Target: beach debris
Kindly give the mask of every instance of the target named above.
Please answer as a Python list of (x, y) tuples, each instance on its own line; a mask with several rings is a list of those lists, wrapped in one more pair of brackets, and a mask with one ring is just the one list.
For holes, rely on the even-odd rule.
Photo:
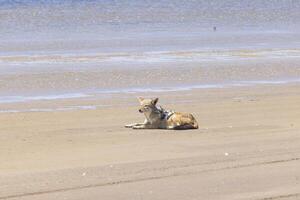
[(228, 126), (228, 128), (233, 128), (233, 126)]
[(224, 154), (225, 156), (229, 156), (229, 153), (225, 152)]
[(82, 176), (86, 176), (86, 172), (84, 172), (83, 171)]

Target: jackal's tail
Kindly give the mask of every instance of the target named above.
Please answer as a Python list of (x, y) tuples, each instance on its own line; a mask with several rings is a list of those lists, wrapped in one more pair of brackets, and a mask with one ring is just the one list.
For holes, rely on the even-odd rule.
[(199, 127), (197, 122), (193, 115), (191, 114), (190, 113), (192, 123), (191, 123), (193, 127), (192, 129), (198, 129), (198, 127)]
[(194, 129), (198, 129), (199, 128), (198, 124), (196, 120), (195, 119), (193, 125)]

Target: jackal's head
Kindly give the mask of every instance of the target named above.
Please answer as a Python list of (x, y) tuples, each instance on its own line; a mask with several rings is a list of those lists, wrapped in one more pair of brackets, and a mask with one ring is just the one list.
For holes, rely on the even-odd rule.
[(141, 97), (138, 97), (138, 99), (140, 103), (141, 107), (140, 105), (139, 112), (142, 113), (149, 113), (153, 112), (157, 109), (156, 107), (157, 101), (158, 103), (158, 98), (150, 99), (145, 99)]

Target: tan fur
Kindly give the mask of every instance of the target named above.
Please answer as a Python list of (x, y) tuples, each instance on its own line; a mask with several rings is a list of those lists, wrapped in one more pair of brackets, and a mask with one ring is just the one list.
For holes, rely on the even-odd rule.
[(174, 129), (178, 130), (191, 129), (198, 129), (198, 124), (196, 120), (192, 114), (188, 113), (184, 113), (169, 111), (157, 107), (156, 105), (158, 101), (158, 98), (152, 99), (145, 99), (140, 97), (138, 99), (140, 103), (140, 107), (139, 112), (144, 113), (144, 114), (146, 118), (144, 122), (145, 123), (138, 123), (130, 124), (125, 126), (126, 128), (141, 129)]

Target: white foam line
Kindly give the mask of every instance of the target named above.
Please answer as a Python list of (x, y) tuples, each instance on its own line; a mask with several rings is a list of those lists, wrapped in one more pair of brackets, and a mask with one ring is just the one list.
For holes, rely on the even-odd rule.
[(296, 58), (300, 57), (300, 49), (267, 49), (253, 50), (243, 49), (239, 50), (235, 49), (227, 50), (215, 50), (209, 49), (211, 50), (171, 51), (165, 51), (133, 53), (124, 52), (107, 54), (96, 54), (98, 53), (90, 54), (66, 54), (68, 53), (49, 55), (50, 54), (38, 55), (22, 55), (0, 56), (0, 63), (16, 65), (23, 64), (41, 64), (54, 63), (58, 64), (69, 63), (112, 62), (145, 62), (154, 63), (159, 62), (182, 61), (190, 61), (223, 60), (228, 60), (262, 58), (281, 58), (283, 57)]
[(242, 84), (249, 84), (253, 85), (262, 84), (284, 84), (295, 83), (299, 83), (300, 81), (300, 79), (293, 79), (291, 80), (281, 80), (265, 81), (241, 81)]

